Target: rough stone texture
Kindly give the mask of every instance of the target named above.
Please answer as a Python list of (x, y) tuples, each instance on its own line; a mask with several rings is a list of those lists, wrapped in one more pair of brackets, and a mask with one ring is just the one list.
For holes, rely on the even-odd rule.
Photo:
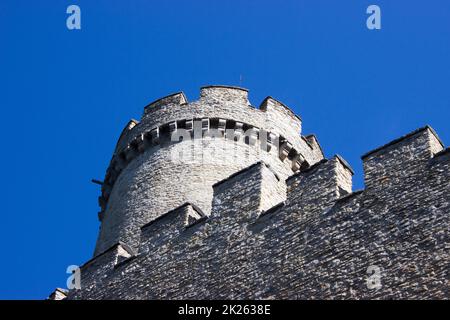
[[(279, 103), (268, 99), (261, 110), (247, 109), (258, 114), (276, 112), (267, 130), (279, 130), (295, 147), (303, 143), (314, 152), (302, 154), (310, 164), (294, 173), (288, 160), (282, 160), (276, 152), (256, 152), (255, 147), (218, 138), (205, 148), (205, 156), (222, 158), (216, 153), (218, 149), (228, 154), (233, 150), (243, 156), (240, 165), (189, 164), (168, 167), (167, 156), (172, 148), (185, 152), (193, 142), (163, 143), (149, 148), (129, 162), (115, 181), (103, 215), (102, 231), (94, 258), (81, 267), (81, 290), (70, 290), (68, 299), (327, 299), (416, 299), (449, 298), (450, 226), (450, 150), (445, 148), (430, 127), (424, 127), (363, 156), (366, 189), (352, 193), (351, 182), (353, 171), (340, 155), (324, 160), (315, 136), (300, 137), (288, 136), (300, 130), (300, 121)], [(203, 104), (225, 111), (233, 106), (246, 108), (246, 90), (209, 87), (203, 89), (198, 107)], [(179, 115), (179, 110), (165, 116), (173, 108), (189, 108), (182, 93), (152, 104), (149, 108), (159, 108), (160, 115), (155, 119), (148, 110), (142, 121), (133, 127), (132, 131), (144, 126), (145, 117), (154, 124), (169, 122)], [(372, 270), (378, 270), (380, 287), (374, 287)], [(241, 115), (246, 123), (259, 120)], [(132, 139), (126, 130), (120, 140)], [(203, 145), (209, 141), (201, 139), (194, 142)], [(282, 120), (286, 118), (285, 124), (294, 128), (283, 128)]]
[[(272, 98), (265, 99), (260, 110), (250, 106), (247, 97), (247, 91), (239, 88), (218, 86), (202, 88), (200, 100), (189, 104), (182, 93), (169, 96), (156, 101), (147, 106), (141, 122), (133, 121), (128, 123), (121, 135), (103, 186), (103, 195), (99, 199), (102, 209), (99, 215), (102, 223), (94, 255), (98, 255), (119, 241), (129, 244), (132, 248), (138, 248), (139, 228), (156, 217), (188, 201), (196, 205), (208, 215), (211, 209), (213, 184), (258, 161), (262, 160), (269, 164), (282, 181), (292, 174), (293, 159), (298, 153), (303, 156), (307, 165), (311, 165), (324, 158), (318, 142), (310, 143), (299, 135), (301, 127), (300, 119), (286, 107)], [(229, 129), (236, 130), (236, 121), (244, 124), (243, 130), (253, 127), (271, 132), (293, 145), (286, 159), (280, 159), (278, 148), (273, 148), (268, 152), (261, 149), (258, 144), (252, 145), (245, 143), (243, 138), (237, 143), (230, 139), (197, 137), (190, 141), (173, 142), (163, 135), (165, 131), (170, 130), (166, 125), (174, 122), (187, 126), (182, 121), (192, 119), (225, 119)], [(148, 137), (147, 142), (135, 141), (139, 137), (155, 128), (159, 128), (159, 141), (153, 144)], [(173, 155), (183, 153), (183, 161), (173, 161)], [(147, 145), (139, 151), (139, 146), (133, 148), (134, 144)], [(196, 130), (201, 121), (195, 121), (193, 125)]]

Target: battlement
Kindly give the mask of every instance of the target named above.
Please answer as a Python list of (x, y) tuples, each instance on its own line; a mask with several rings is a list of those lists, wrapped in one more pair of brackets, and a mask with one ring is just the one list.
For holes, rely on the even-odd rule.
[(273, 130), (277, 130), (276, 128), (281, 124), (289, 126), (294, 131), (300, 134), (302, 121), (300, 117), (295, 114), (291, 109), (281, 102), (269, 96), (260, 104), (259, 110), (266, 112), (267, 119), (266, 124), (267, 128)]
[[(301, 120), (287, 106), (271, 97), (266, 98), (258, 109), (252, 106), (248, 99), (248, 90), (229, 86), (208, 86), (200, 88), (200, 98), (190, 103), (182, 91), (156, 100), (145, 107), (141, 121), (131, 121), (122, 132), (104, 177), (99, 200), (100, 211), (97, 216), (102, 223), (95, 253), (96, 256), (118, 241), (123, 241), (136, 250), (139, 240), (139, 231), (141, 226), (158, 217), (163, 212), (169, 211), (186, 202), (194, 204), (208, 215), (212, 209), (213, 184), (234, 173), (258, 161), (265, 161), (282, 180), (295, 173), (304, 170), (323, 158), (323, 153), (316, 139), (301, 136)], [(166, 196), (164, 189), (178, 188), (179, 193)], [(136, 186), (145, 187), (143, 192), (137, 193), (131, 191)], [(179, 179), (191, 181), (180, 185), (175, 182)]]
[[(352, 192), (353, 169), (339, 154), (325, 160), (323, 151), (315, 135), (301, 136), (302, 121), (289, 107), (271, 97), (266, 98), (258, 108), (251, 106), (246, 89), (224, 86), (208, 86), (200, 89), (200, 99), (191, 102), (180, 92), (158, 99), (147, 106), (140, 121), (132, 120), (123, 129), (103, 181), (99, 199), (101, 228), (93, 258), (82, 266), (82, 290), (69, 292), (67, 298), (132, 298), (155, 299), (168, 298), (211, 299), (334, 298), (391, 298), (404, 294), (408, 297), (442, 297), (446, 291), (445, 271), (448, 266), (448, 239), (450, 203), (450, 153), (428, 125), (363, 155), (365, 189)], [(368, 291), (365, 281), (367, 268), (374, 265), (384, 268), (383, 289)], [(63, 297), (58, 291), (54, 296)]]
[(319, 160), (324, 156), (315, 136), (311, 141), (300, 135), (301, 129), (301, 119), (286, 105), (271, 97), (267, 97), (261, 104), (259, 109), (252, 107), (248, 100), (248, 90), (243, 88), (228, 86), (205, 86), (200, 89), (200, 100), (189, 103), (184, 93), (180, 92), (158, 99), (146, 106), (141, 121), (132, 120), (132, 127), (128, 124), (120, 136), (115, 150), (115, 154), (119, 153), (126, 149), (135, 139), (169, 123), (178, 123), (192, 119), (212, 118), (225, 119), (231, 122), (244, 123), (249, 127), (253, 127), (262, 130), (272, 132), (275, 137), (280, 137), (289, 142), (288, 146), (291, 146), (306, 158), (311, 163), (315, 162), (307, 158), (313, 158)]
[[(259, 109), (252, 106), (248, 99), (248, 90), (241, 88), (229, 86), (205, 86), (200, 89), (200, 96), (199, 100), (188, 103), (185, 95), (181, 92), (176, 93), (157, 100), (146, 106), (140, 123), (134, 128), (133, 133), (135, 137), (151, 129), (167, 123), (184, 119), (201, 118), (224, 118), (239, 122), (245, 121), (251, 126), (270, 131), (291, 141), (297, 149), (304, 149), (315, 156), (319, 154), (312, 146), (307, 144), (305, 140), (301, 138), (301, 119), (286, 105), (271, 97), (266, 98), (261, 104)], [(130, 139), (120, 139), (117, 145), (116, 151), (124, 148), (130, 141)]]
[(405, 178), (406, 172), (409, 180), (415, 180), (415, 176), (420, 175), (427, 167), (431, 158), (443, 149), (443, 144), (433, 129), (429, 126), (425, 126), (387, 144), (374, 150), (369, 152), (362, 156), (365, 174), (365, 183), (367, 188), (387, 188), (400, 184)]
[(231, 86), (217, 85), (208, 85), (210, 86), (205, 86), (200, 89), (200, 100), (212, 102), (217, 102), (234, 103), (242, 105), (250, 105), (248, 98), (248, 90), (243, 88)]
[[(192, 132), (196, 122), (201, 122), (202, 133), (212, 129), (223, 133), (223, 138), (230, 136), (243, 138), (248, 145), (253, 145), (257, 142), (264, 144), (264, 150), (268, 152), (276, 152), (282, 162), (288, 162), (293, 172), (304, 169), (315, 162), (323, 158), (323, 153), (315, 137), (306, 138), (299, 135), (301, 128), (301, 120), (287, 106), (271, 97), (266, 98), (258, 109), (253, 108), (248, 101), (248, 90), (236, 87), (222, 86), (208, 86), (201, 88), (200, 101), (188, 104), (186, 96), (181, 92), (164, 97), (149, 104), (145, 109), (141, 122), (134, 120), (130, 121), (120, 135), (114, 154), (107, 169), (102, 188), (102, 194), (99, 198), (100, 211), (98, 216), (102, 222), (110, 195), (117, 179), (130, 162), (148, 150), (155, 150), (154, 147), (164, 147), (180, 129)], [(174, 120), (163, 123), (155, 121), (160, 115)], [(204, 115), (217, 115), (226, 114), (229, 118), (201, 116)], [(193, 118), (181, 118), (182, 115), (191, 115)], [(149, 123), (158, 123), (158, 126), (149, 127)]]
[(183, 105), (187, 103), (188, 101), (184, 93), (182, 92), (178, 92), (173, 94), (172, 94), (156, 100), (147, 105), (144, 109), (144, 112), (149, 112), (153, 111), (158, 108), (172, 106)]
[[(277, 174), (271, 170), (270, 166), (261, 161), (231, 175), (227, 178), (218, 182), (213, 185), (214, 192), (212, 213), (209, 218), (201, 210), (190, 203), (186, 203), (154, 220), (142, 227), (141, 243), (146, 247), (152, 244), (154, 249), (160, 241), (167, 242), (169, 238), (178, 236), (190, 226), (200, 222), (210, 223), (205, 219), (221, 220), (223, 224), (232, 224), (252, 221), (257, 224), (260, 217), (272, 214), (288, 208), (296, 219), (306, 219), (305, 214), (315, 214), (327, 212), (346, 205), (350, 202), (364, 197), (365, 189), (352, 192), (351, 183), (354, 172), (348, 163), (339, 154), (329, 159), (323, 159), (307, 169), (291, 176), (285, 181), (281, 181)], [(448, 157), (449, 153), (448, 149), (438, 152), (435, 157)], [(189, 217), (193, 218), (188, 224)], [(300, 217), (296, 217), (299, 213)]]
[(141, 239), (139, 247), (139, 253), (142, 254), (160, 246), (163, 243), (174, 237), (179, 236), (181, 232), (208, 218), (208, 216), (199, 208), (195, 205), (190, 203), (186, 203), (174, 209), (169, 211), (141, 227)]
[[(284, 180), (293, 174), (303, 172), (323, 159), (324, 154), (315, 135), (301, 136), (301, 120), (287, 106), (271, 97), (266, 98), (261, 104), (259, 109), (252, 107), (248, 100), (248, 91), (242, 88), (223, 86), (209, 86), (201, 88), (199, 100), (189, 103), (183, 93), (179, 92), (157, 100), (148, 105), (140, 122), (134, 120), (129, 122), (122, 133), (104, 178), (100, 196), (98, 200), (100, 208), (98, 216), (103, 226), (96, 255), (114, 243), (121, 240), (136, 247), (139, 239), (139, 228), (160, 215), (158, 208), (168, 211), (188, 201), (196, 205), (208, 215), (212, 207), (213, 184), (257, 161), (265, 161)], [(390, 171), (394, 176), (398, 169), (384, 154), (403, 141), (407, 141), (421, 132), (431, 132), (429, 140), (429, 154), (439, 152), (441, 144), (428, 126), (428, 130), (422, 130), (376, 150), (364, 156), (365, 180), (368, 188), (381, 185), (378, 180), (388, 181), (388, 167), (394, 168)], [(332, 188), (334, 198), (351, 192), (351, 167), (338, 155), (331, 163), (341, 164), (342, 169), (328, 172), (330, 180), (325, 180), (322, 190), (319, 184), (311, 186), (323, 191)], [(179, 195), (171, 195), (170, 201), (164, 201), (163, 182), (165, 187), (175, 187), (173, 177), (182, 177), (196, 183), (197, 187), (185, 185)], [(136, 197), (129, 190), (136, 181), (152, 190), (137, 196), (142, 204), (136, 205), (127, 199)], [(184, 154), (184, 159), (174, 161), (178, 154)], [(396, 156), (400, 167), (407, 159), (402, 160)], [(202, 196), (195, 188), (201, 189), (206, 198)], [(157, 178), (164, 171), (164, 178)], [(143, 182), (141, 177), (146, 176), (147, 180)], [(417, 167), (419, 162), (410, 168)]]
[[(99, 200), (101, 211), (98, 219), (103, 220), (103, 214), (115, 182), (128, 164), (140, 155), (155, 147), (163, 147), (172, 142), (186, 141), (186, 138), (209, 138), (208, 132), (211, 130), (216, 130), (214, 136), (235, 142), (241, 140), (244, 144), (260, 148), (263, 152), (276, 153), (281, 162), (287, 162), (292, 171), (295, 172), (308, 167), (313, 160), (294, 148), (292, 143), (272, 132), (262, 130), (247, 123), (232, 121), (234, 120), (215, 118), (203, 118), (199, 119), (183, 119), (165, 124), (142, 133), (138, 136), (131, 139), (130, 143), (114, 154), (106, 173), (102, 187), (102, 194)], [(182, 129), (183, 134), (179, 135), (182, 139), (178, 139), (178, 132)], [(200, 126), (198, 134), (195, 134), (195, 128)]]
[[(252, 217), (258, 217), (261, 213), (282, 202), (286, 199), (286, 185), (284, 181), (281, 181), (277, 174), (264, 162), (260, 161), (248, 167), (213, 185), (214, 190), (212, 216), (220, 216), (225, 209), (234, 208), (239, 212), (235, 213), (240, 216), (240, 212), (252, 211)], [(249, 200), (242, 203), (242, 198)], [(239, 217), (241, 219), (248, 217)], [(239, 202), (240, 206), (236, 204)]]
[(341, 157), (337, 155), (329, 160), (323, 160), (306, 170), (290, 177), (287, 181), (287, 198), (286, 205), (297, 207), (301, 215), (303, 212), (316, 213), (324, 211), (326, 207), (332, 206), (336, 200), (352, 192), (352, 181), (353, 171), (345, 160)]
[[(170, 299), (225, 299), (318, 298), (322, 299), (421, 298), (444, 298), (448, 290), (446, 277), (449, 261), (447, 232), (450, 227), (449, 213), (450, 207), (450, 148), (445, 149), (434, 131), (428, 125), (363, 156), (366, 189), (352, 192), (353, 169), (340, 155), (321, 160), (287, 177), (281, 175), (277, 168), (264, 161), (257, 161), (238, 170), (234, 170), (211, 184), (212, 192), (212, 207), (210, 215), (190, 200), (163, 213), (141, 225), (137, 246), (119, 242), (110, 246), (82, 266), (82, 290), (71, 290), (67, 295), (68, 299), (80, 298), (87, 299), (128, 298), (149, 299), (163, 298)], [(366, 283), (366, 269), (371, 266), (376, 266), (383, 270), (382, 285), (378, 290), (371, 290)], [(311, 144), (315, 143), (313, 137), (306, 137)], [(63, 299), (65, 294), (57, 292)]]

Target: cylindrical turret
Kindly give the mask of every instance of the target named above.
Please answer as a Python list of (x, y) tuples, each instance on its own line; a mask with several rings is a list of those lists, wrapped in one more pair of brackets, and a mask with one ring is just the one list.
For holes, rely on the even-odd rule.
[(317, 141), (311, 137), (305, 138), (300, 135), (301, 121), (290, 109), (272, 98), (266, 98), (258, 110), (249, 104), (247, 90), (239, 88), (222, 86), (202, 87), (199, 101), (188, 103), (183, 93), (177, 93), (155, 101), (146, 107), (141, 121), (130, 121), (123, 131), (119, 139), (102, 187), (102, 194), (99, 200), (101, 210), (99, 217), (102, 223), (94, 255), (98, 255), (120, 241), (134, 249), (138, 247), (141, 227), (165, 213), (187, 202), (194, 204), (207, 215), (210, 213), (213, 189), (212, 185), (249, 166), (258, 161), (264, 161), (281, 180), (321, 160), (323, 155)]

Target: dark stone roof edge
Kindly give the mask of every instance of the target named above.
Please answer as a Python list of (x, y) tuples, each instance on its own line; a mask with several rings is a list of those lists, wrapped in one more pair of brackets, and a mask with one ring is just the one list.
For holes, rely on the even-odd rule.
[(399, 138), (395, 139), (388, 143), (370, 151), (362, 155), (361, 158), (363, 160), (369, 156), (391, 146), (400, 142), (417, 134), (424, 131), (429, 130), (430, 130), (435, 137), (436, 137), (440, 144), (444, 147), (444, 145), (442, 141), (437, 134), (433, 128), (428, 125), (425, 126), (417, 129)]
[(240, 90), (247, 92), (249, 91), (248, 89), (236, 86), (226, 85), (207, 85), (200, 87), (200, 90), (204, 89), (215, 88), (233, 89)]

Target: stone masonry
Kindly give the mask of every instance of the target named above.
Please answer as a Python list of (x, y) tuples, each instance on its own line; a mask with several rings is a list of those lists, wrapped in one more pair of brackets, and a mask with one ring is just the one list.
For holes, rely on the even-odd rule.
[(366, 189), (352, 192), (352, 169), (339, 155), (326, 160), (316, 137), (301, 135), (301, 119), (282, 103), (268, 96), (257, 109), (250, 105), (246, 90), (234, 87), (211, 86), (202, 88), (199, 100), (189, 103), (182, 92), (157, 100), (146, 107), (141, 121), (130, 121), (121, 134), (102, 185), (102, 192), (99, 198), (101, 227), (93, 258), (81, 267), (81, 288), (55, 294), (53, 298), (86, 299), (448, 299), (450, 295), (449, 265), (450, 261), (450, 153), (428, 125), (362, 156)]

